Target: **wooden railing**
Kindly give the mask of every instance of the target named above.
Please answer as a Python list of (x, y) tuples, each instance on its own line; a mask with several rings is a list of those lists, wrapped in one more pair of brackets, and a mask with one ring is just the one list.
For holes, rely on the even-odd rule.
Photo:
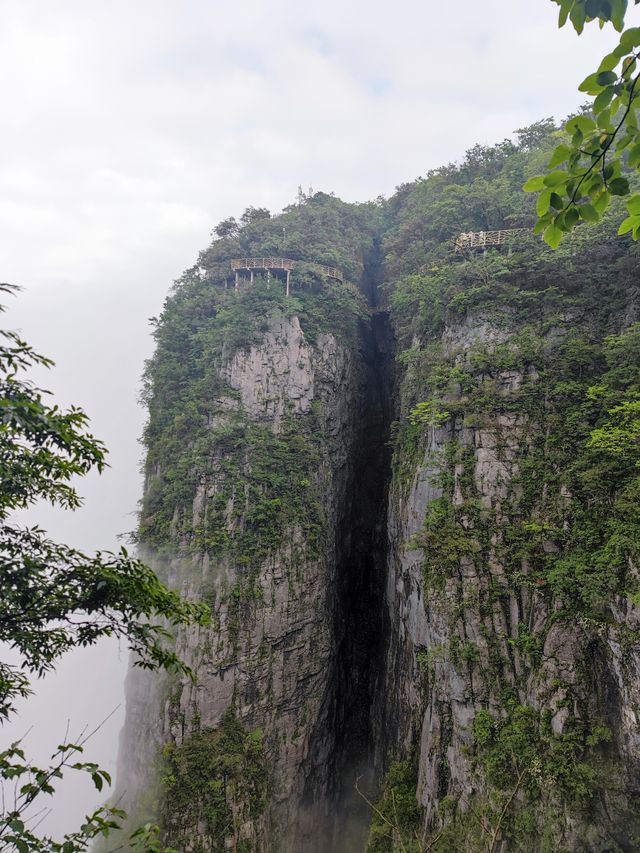
[(296, 265), (304, 264), (321, 273), (342, 282), (344, 281), (344, 276), (341, 270), (337, 268), (316, 263), (309, 263), (286, 258), (268, 257), (250, 257), (246, 258), (234, 259), (230, 261), (231, 269), (235, 271), (269, 270), (277, 270), (292, 271)]
[(331, 278), (335, 279), (341, 282), (344, 282), (344, 276), (342, 272), (339, 268), (313, 263), (310, 266)]
[(295, 264), (294, 260), (285, 258), (267, 257), (250, 257), (246, 258), (234, 259), (229, 262), (232, 270), (272, 269), (292, 270)]
[(494, 231), (466, 232), (461, 233), (455, 240), (455, 245), (456, 251), (460, 251), (464, 249), (484, 248), (490, 246), (496, 246), (508, 243), (516, 236), (532, 233), (530, 228), (515, 228), (513, 229), (505, 229)]

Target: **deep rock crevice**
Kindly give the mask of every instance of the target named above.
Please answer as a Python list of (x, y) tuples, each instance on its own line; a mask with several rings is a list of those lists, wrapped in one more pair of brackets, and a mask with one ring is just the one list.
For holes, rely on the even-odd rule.
[(393, 413), (395, 340), (387, 312), (379, 306), (380, 259), (379, 247), (374, 244), (365, 258), (365, 270), (361, 288), (369, 304), (371, 318), (360, 325), (360, 348), (362, 377), (360, 398), (357, 402), (358, 422), (351, 458), (351, 472), (344, 513), (338, 533), (338, 555), (335, 590), (333, 595), (334, 673), (322, 739), (329, 742), (329, 766), (325, 768), (327, 806), (331, 815), (321, 850), (359, 853), (364, 849), (371, 808), (355, 787), (371, 796), (375, 789), (374, 758), (380, 726), (380, 691), (389, 629), (385, 597), (386, 566), (388, 549), (387, 506), (391, 469), (390, 429)]

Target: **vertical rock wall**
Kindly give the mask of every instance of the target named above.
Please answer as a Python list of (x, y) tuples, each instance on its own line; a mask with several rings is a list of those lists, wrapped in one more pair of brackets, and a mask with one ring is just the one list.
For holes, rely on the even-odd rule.
[[(526, 245), (519, 256), (447, 257), (419, 212), (431, 192), (426, 181), (398, 193), (385, 265), (380, 242), (349, 260), (369, 304), (352, 288), (303, 277), (289, 300), (273, 278), (239, 294), (219, 290), (193, 270), (160, 325), (160, 347), (152, 364), (146, 489), (141, 522), (142, 549), (169, 582), (212, 606), (212, 626), (179, 632), (176, 648), (195, 672), (196, 680), (132, 673), (128, 682), (127, 723), (122, 738), (120, 783), (138, 816), (160, 818), (167, 843), (190, 853), (231, 849), (246, 853), (354, 853), (486, 851), (630, 851), (640, 848), (638, 820), (640, 644), (636, 467), (611, 428), (610, 413), (636, 411), (640, 346), (635, 291), (603, 278), (597, 245), (552, 260)], [(294, 214), (324, 250), (327, 212), (335, 201), (326, 197)], [(608, 247), (609, 264), (628, 278), (635, 274), (633, 257)], [(343, 227), (357, 246), (362, 222), (347, 218), (329, 229), (337, 241)], [(212, 267), (224, 274), (229, 247), (219, 240), (209, 250)], [(396, 338), (406, 346), (394, 365)], [(262, 245), (264, 222), (252, 238)]]
[[(364, 562), (358, 570), (349, 562), (368, 559), (360, 553), (370, 528), (382, 535), (384, 524), (371, 520), (370, 506), (383, 513), (385, 500), (384, 432), (388, 408), (380, 388), (370, 397), (379, 371), (370, 359), (381, 358), (367, 319), (351, 341), (324, 331), (308, 341), (297, 318), (276, 313), (267, 320), (258, 342), (222, 358), (217, 373), (224, 390), (217, 394), (208, 426), (214, 437), (202, 469), (196, 472), (190, 506), (176, 505), (171, 522), (173, 548), (154, 558), (160, 570), (189, 596), (205, 597), (212, 605), (213, 626), (182, 630), (177, 640), (178, 652), (196, 673), (196, 681), (132, 672), (127, 686), (127, 720), (122, 738), (120, 787), (130, 789), (129, 803), (139, 810), (156, 786), (154, 775), (178, 775), (156, 796), (168, 840), (182, 850), (218, 849), (217, 843), (244, 844), (247, 850), (329, 850), (337, 834), (335, 804), (342, 796), (342, 777), (355, 749), (360, 766), (370, 760), (372, 721), (347, 722), (354, 698), (367, 709), (373, 672), (365, 673), (360, 684), (353, 686), (352, 622), (345, 595), (373, 596)], [(224, 771), (235, 787), (221, 807), (206, 791), (206, 778), (216, 774), (214, 732), (227, 736), (229, 708), (247, 736), (259, 736), (262, 765), (257, 788)], [(270, 521), (253, 520), (255, 476), (259, 477), (260, 510), (280, 518), (297, 488), (304, 517), (289, 513), (276, 538)], [(219, 538), (221, 519), (228, 542), (214, 557), (211, 546), (194, 555), (193, 541), (207, 540), (210, 530)], [(192, 778), (203, 775), (204, 790), (192, 790), (186, 808), (178, 793), (182, 771)], [(367, 471), (366, 435), (374, 430), (378, 470)], [(253, 523), (261, 533), (246, 553), (233, 545), (248, 536)], [(244, 435), (237, 446), (229, 445), (225, 435), (241, 422)], [(163, 476), (163, 462), (148, 476), (147, 494)], [(211, 758), (205, 768), (195, 766), (194, 757), (211, 749)], [(361, 643), (380, 631), (361, 626)], [(238, 756), (246, 774), (248, 755), (240, 749)], [(256, 443), (246, 443), (252, 429), (260, 430)], [(359, 818), (360, 849), (367, 819)], [(263, 556), (258, 564), (248, 558), (256, 551)], [(378, 587), (382, 582), (382, 565), (377, 564)], [(376, 603), (376, 624), (383, 609)]]
[[(547, 331), (542, 323), (534, 348), (524, 346), (517, 323), (498, 323), (480, 314), (445, 327), (438, 340), (425, 341), (416, 351), (429, 352), (429, 366), (404, 380), (417, 387), (416, 398), (430, 401), (430, 409), (414, 410), (414, 421), (397, 444), (390, 501), (387, 600), (391, 630), (385, 681), (387, 736), (380, 742), (380, 770), (400, 760), (413, 770), (421, 818), (402, 827), (376, 850), (406, 849), (467, 850), (635, 850), (640, 836), (636, 814), (639, 772), (637, 675), (639, 660), (634, 629), (637, 609), (627, 595), (572, 613), (557, 574), (576, 570), (567, 554), (583, 514), (572, 488), (582, 475), (571, 467), (569, 439), (560, 437), (575, 416), (569, 404), (571, 367), (564, 361), (580, 335), (591, 341), (602, 341), (607, 329), (628, 329), (628, 311), (602, 327), (594, 317), (568, 315)], [(585, 408), (572, 429), (585, 435), (589, 416)], [(566, 383), (556, 399), (555, 375)], [(615, 562), (602, 575), (613, 579)], [(582, 584), (592, 582), (586, 568)], [(592, 532), (593, 549), (601, 542)], [(635, 567), (626, 583), (632, 588)]]

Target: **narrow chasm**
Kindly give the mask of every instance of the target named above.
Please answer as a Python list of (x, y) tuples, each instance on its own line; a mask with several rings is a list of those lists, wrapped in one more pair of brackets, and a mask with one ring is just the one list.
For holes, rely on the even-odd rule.
[(387, 549), (387, 499), (391, 472), (390, 427), (393, 414), (393, 386), (395, 343), (387, 311), (379, 306), (378, 290), (380, 273), (379, 248), (374, 244), (366, 259), (362, 288), (370, 305), (370, 319), (361, 326), (362, 391), (358, 404), (359, 426), (353, 451), (351, 487), (340, 533), (340, 557), (337, 578), (335, 625), (336, 649), (335, 689), (331, 716), (333, 750), (329, 783), (335, 821), (328, 850), (341, 853), (363, 853), (371, 810), (356, 788), (370, 796), (376, 785), (373, 770), (379, 688), (388, 633), (385, 593)]

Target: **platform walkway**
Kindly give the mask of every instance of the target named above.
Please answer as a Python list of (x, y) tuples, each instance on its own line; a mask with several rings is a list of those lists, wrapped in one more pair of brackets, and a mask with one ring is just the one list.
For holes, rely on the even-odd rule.
[(513, 239), (521, 235), (533, 233), (530, 228), (516, 228), (512, 229), (503, 229), (494, 231), (464, 232), (459, 235), (455, 241), (455, 247), (457, 253), (465, 249), (485, 249), (488, 247), (501, 245), (511, 243)]
[(304, 265), (320, 273), (343, 283), (344, 275), (339, 268), (311, 262), (299, 261), (287, 258), (269, 257), (247, 257), (231, 260), (230, 265), (235, 275), (235, 290), (240, 287), (240, 273), (245, 272), (249, 273), (251, 283), (253, 283), (255, 270), (266, 271), (268, 279), (272, 272), (286, 272), (286, 295), (290, 294), (290, 285), (291, 273), (297, 265)]

